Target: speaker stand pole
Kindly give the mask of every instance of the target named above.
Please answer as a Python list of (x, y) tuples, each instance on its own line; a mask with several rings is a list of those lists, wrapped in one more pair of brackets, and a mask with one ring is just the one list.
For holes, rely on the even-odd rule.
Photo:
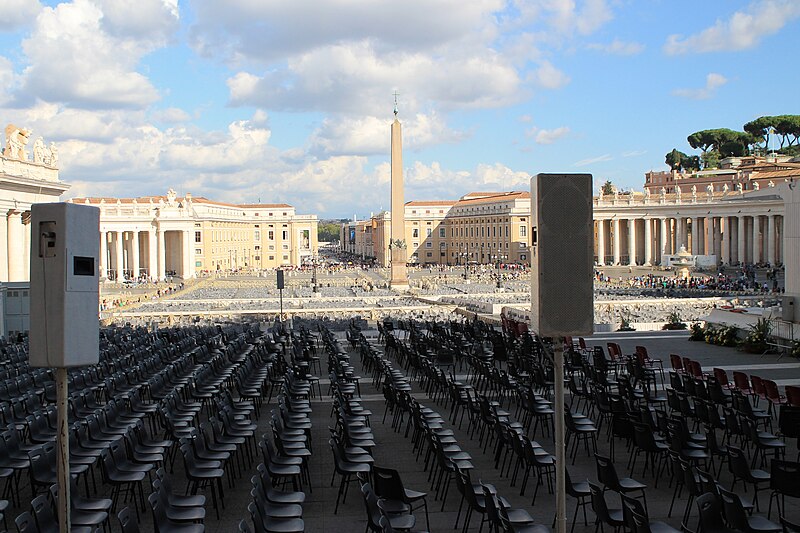
[(554, 361), (555, 431), (556, 485), (556, 524), (555, 533), (566, 533), (566, 481), (565, 422), (564, 381), (564, 337), (558, 336), (553, 339), (554, 345)]

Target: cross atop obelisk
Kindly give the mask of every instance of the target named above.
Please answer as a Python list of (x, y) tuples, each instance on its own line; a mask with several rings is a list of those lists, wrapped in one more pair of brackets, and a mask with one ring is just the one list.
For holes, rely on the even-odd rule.
[(405, 236), (404, 205), (404, 192), (402, 154), (402, 136), (401, 125), (397, 117), (398, 113), (397, 99), (398, 93), (394, 91), (394, 112), (395, 118), (391, 126), (391, 229), (390, 233), (391, 275), (391, 287), (396, 290), (408, 290), (408, 282), (406, 265), (407, 255)]

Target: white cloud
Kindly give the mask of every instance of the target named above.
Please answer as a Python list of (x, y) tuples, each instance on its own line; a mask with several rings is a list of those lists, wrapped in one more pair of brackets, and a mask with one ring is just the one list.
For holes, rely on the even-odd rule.
[(609, 154), (603, 154), (603, 155), (595, 157), (583, 159), (578, 161), (572, 165), (578, 167), (588, 166), (594, 164), (613, 160), (613, 157)]
[(570, 77), (558, 69), (548, 61), (542, 61), (537, 69), (531, 73), (529, 79), (538, 86), (547, 89), (555, 90), (567, 85), (570, 81)]
[(189, 121), (191, 118), (190, 114), (179, 108), (171, 107), (155, 112), (153, 116), (155, 120), (165, 123), (180, 123)]
[[(76, 0), (45, 8), (40, 12), (31, 34), (21, 45), (29, 62), (21, 76), (21, 86), (16, 98), (21, 102), (30, 102), (34, 97), (49, 102), (67, 103), (71, 106), (90, 109), (113, 108), (141, 108), (159, 99), (158, 92), (149, 79), (135, 70), (144, 55), (165, 44), (174, 28), (177, 14), (159, 0), (132, 3), (110, 2), (108, 6), (101, 6), (89, 0)], [(141, 6), (147, 16), (158, 14), (157, 21), (148, 23), (132, 15)]]
[(636, 55), (642, 52), (645, 47), (643, 44), (635, 42), (625, 42), (615, 38), (612, 42), (603, 44), (604, 43), (592, 43), (588, 45), (588, 49), (596, 50), (608, 54), (626, 56)]
[(673, 90), (671, 94), (680, 97), (697, 100), (709, 99), (715, 95), (718, 88), (724, 86), (729, 80), (722, 75), (717, 73), (709, 73), (706, 78), (706, 87), (694, 89), (682, 88)]
[(487, 49), (480, 55), (456, 55), (438, 58), (435, 54), (411, 53), (382, 53), (369, 40), (355, 43), (341, 43), (319, 48), (289, 60), (287, 69), (271, 69), (261, 76), (246, 72), (239, 72), (228, 80), (232, 105), (257, 105), (279, 110), (304, 111), (320, 111), (375, 115), (387, 114), (391, 107), (391, 90), (400, 86), (401, 113), (418, 111), (425, 105), (437, 104), (444, 108), (472, 108), (495, 107), (519, 101), (525, 94), (517, 71), (498, 53)]
[(565, 136), (570, 133), (570, 128), (563, 126), (551, 130), (543, 129), (537, 130), (535, 133), (534, 139), (537, 144), (544, 145), (548, 145)]
[(42, 8), (38, 0), (4, 0), (0, 12), (0, 32), (9, 31), (13, 31), (21, 27), (29, 25), (34, 21), (37, 15)]
[(410, 0), (400, 3), (390, 0), (378, 0), (367, 2), (300, 0), (289, 2), (281, 0), (237, 1), (197, 0), (192, 4), (197, 18), (190, 31), (192, 45), (201, 53), (235, 62), (245, 59), (261, 61), (268, 64), (341, 42), (376, 41), (387, 51), (392, 50), (409, 52), (432, 49), (443, 44), (462, 40), (483, 39), (492, 23), (492, 14), (504, 8), (503, 0), (475, 0), (467, 3), (456, 0)]
[(103, 14), (100, 26), (109, 34), (118, 37), (153, 40), (159, 42), (167, 41), (176, 29), (179, 18), (178, 0), (96, 0)]
[(752, 48), (758, 45), (763, 38), (776, 33), (793, 20), (800, 17), (800, 3), (795, 0), (761, 0), (753, 2), (743, 11), (736, 11), (728, 20), (717, 20), (714, 25), (696, 34), (686, 37), (677, 34), (669, 35), (663, 51), (671, 55), (726, 51), (736, 51)]
[(534, 0), (527, 11), (529, 16), (540, 16), (546, 19), (551, 25), (562, 33), (569, 34), (576, 32), (582, 35), (589, 35), (611, 20), (614, 16), (605, 0), (585, 0), (581, 2), (574, 0)]
[(516, 171), (500, 163), (488, 164), (480, 164), (471, 170), (455, 170), (443, 169), (438, 161), (427, 165), (419, 161), (415, 161), (412, 167), (406, 169), (406, 198), (433, 200), (443, 199), (454, 200), (471, 191), (504, 191), (514, 189), (527, 188), (530, 178), (530, 174), (526, 172)]

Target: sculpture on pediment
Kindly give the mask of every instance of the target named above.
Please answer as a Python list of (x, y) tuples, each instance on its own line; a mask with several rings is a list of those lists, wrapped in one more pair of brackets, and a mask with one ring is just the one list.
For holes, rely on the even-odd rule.
[(678, 185), (676, 185), (675, 190), (676, 197), (679, 201), (683, 193), (682, 192), (681, 187)]
[(167, 202), (169, 206), (174, 206), (176, 201), (177, 195), (176, 191), (174, 189), (170, 188), (167, 193)]
[(723, 186), (722, 190), (724, 194), (727, 194), (729, 191), (730, 190), (728, 185), (726, 182)]
[(666, 188), (662, 186), (660, 189), (660, 195), (662, 199), (666, 197)]
[(4, 150), (3, 155), (7, 158), (26, 161), (28, 156), (26, 148), (31, 132), (31, 131), (23, 128), (19, 128), (13, 124), (9, 124), (5, 129), (6, 137), (6, 146)]
[(741, 194), (743, 194), (743, 188), (741, 183), (736, 183), (735, 186), (735, 190)]
[(753, 189), (756, 191), (760, 190), (760, 186), (759, 182), (755, 181), (753, 184)]
[(691, 194), (693, 198), (696, 197), (697, 193), (697, 188), (695, 184), (693, 184), (691, 188)]
[(58, 168), (58, 151), (55, 143), (51, 142), (49, 146), (49, 160), (48, 165), (53, 168)]
[(708, 184), (706, 188), (707, 195), (709, 196), (713, 196), (714, 189), (712, 184)]
[(34, 143), (33, 148), (33, 159), (34, 163), (43, 164), (44, 162), (46, 148), (42, 137), (38, 137)]
[(774, 181), (770, 180), (768, 183), (768, 187), (770, 188), (774, 188), (775, 186), (775, 185)]
[(645, 201), (649, 201), (651, 196), (651, 192), (649, 188), (646, 187), (644, 191), (644, 197)]

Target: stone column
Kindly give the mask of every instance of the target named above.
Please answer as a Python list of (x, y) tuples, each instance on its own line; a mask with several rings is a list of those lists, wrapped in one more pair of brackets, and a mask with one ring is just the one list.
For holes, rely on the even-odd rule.
[(137, 230), (131, 232), (131, 266), (132, 274), (134, 279), (138, 279), (139, 274), (140, 262), (139, 238), (139, 234), (138, 230)]
[(652, 262), (652, 219), (646, 217), (644, 220), (644, 259), (643, 266), (651, 266)]
[(660, 218), (660, 229), (661, 251), (660, 263), (663, 267), (665, 264), (665, 258), (664, 256), (669, 254), (669, 241), (668, 222), (666, 218)]
[[(194, 278), (196, 274), (195, 242), (194, 237), (194, 230), (188, 231), (189, 241), (188, 239), (189, 246), (188, 250), (189, 258), (189, 263), (188, 278)], [(249, 266), (252, 267), (255, 263), (254, 258), (253, 260), (254, 255), (249, 256)]]
[(705, 235), (704, 250), (706, 255), (714, 255), (715, 242), (714, 223), (714, 218), (710, 216), (707, 216), (704, 221), (705, 227)]
[(189, 233), (190, 232), (186, 231), (181, 232), (182, 241), (181, 248), (182, 248), (181, 277), (188, 280), (190, 271), (190, 255), (189, 250), (190, 242)]
[(165, 238), (165, 232), (163, 229), (159, 228), (157, 236), (157, 248), (158, 264), (157, 277), (158, 281), (163, 281), (166, 277), (166, 261)]
[(628, 262), (629, 266), (634, 266), (637, 264), (636, 261), (637, 250), (636, 249), (636, 220), (632, 218), (629, 218), (627, 223), (628, 227), (628, 242), (629, 260)]
[(703, 233), (701, 229), (701, 217), (694, 217), (692, 220), (692, 234), (691, 253), (694, 255), (703, 255)]
[(614, 218), (612, 226), (613, 236), (613, 265), (620, 265), (620, 218)]
[(115, 242), (115, 258), (117, 273), (116, 283), (121, 283), (124, 279), (124, 240), (124, 232), (118, 230), (115, 234), (116, 241)]
[(158, 258), (157, 239), (156, 230), (152, 228), (148, 230), (148, 277), (152, 280), (156, 280), (158, 273)]
[(731, 245), (733, 236), (732, 231), (731, 217), (720, 217), (721, 251), (721, 260), (723, 264), (728, 265), (731, 263)]
[(108, 236), (107, 232), (101, 231), (100, 234), (100, 250), (99, 271), (99, 275), (101, 279), (107, 278), (108, 272), (108, 253), (107, 242)]
[(740, 215), (738, 218), (737, 243), (738, 246), (737, 251), (737, 259), (740, 264), (746, 263), (746, 240), (745, 217)]
[(22, 255), (24, 252), (23, 245), (21, 212), (13, 209), (8, 212), (7, 223), (7, 238), (8, 260), (8, 281), (23, 281), (23, 267)]
[(676, 240), (676, 247), (675, 252), (681, 251), (680, 250), (682, 246), (688, 250), (688, 226), (686, 217), (682, 215), (682, 217), (678, 219), (678, 226), (677, 233), (678, 237)]
[(22, 225), (21, 225), (23, 245), (22, 264), (22, 281), (30, 281), (30, 264), (31, 256), (30, 258), (31, 238), (31, 215), (29, 211), (24, 213), (21, 219)]
[(5, 256), (0, 256), (0, 282), (5, 282), (9, 281), (9, 260), (8, 237), (8, 218), (5, 216), (0, 216), (0, 254), (5, 252)]
[(605, 265), (605, 220), (597, 220), (597, 248), (598, 258), (597, 263), (600, 267)]
[(775, 215), (769, 215), (767, 216), (766, 249), (767, 259), (771, 266), (774, 266), (776, 262), (775, 246), (776, 238), (775, 232), (776, 228), (775, 219)]
[(751, 262), (755, 264), (759, 262), (759, 232), (759, 216), (754, 216), (750, 218), (752, 222), (751, 231), (751, 247), (752, 253), (748, 256), (751, 258)]

